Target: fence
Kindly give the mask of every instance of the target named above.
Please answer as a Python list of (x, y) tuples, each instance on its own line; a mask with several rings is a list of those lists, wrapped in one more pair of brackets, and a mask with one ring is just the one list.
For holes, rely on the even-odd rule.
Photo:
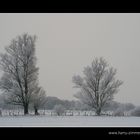
[[(62, 112), (62, 116), (95, 116), (95, 112), (93, 111), (88, 111), (72, 110), (66, 110), (63, 114)], [(24, 111), (21, 109), (17, 110), (1, 110), (1, 112), (0, 116), (20, 116), (24, 115)], [(40, 115), (51, 116), (57, 116), (57, 113), (53, 110), (40, 110), (38, 111)], [(102, 112), (102, 115), (109, 116), (113, 116), (113, 112), (112, 111), (108, 111), (106, 112)], [(29, 115), (34, 115), (34, 111), (33, 110), (29, 110)], [(124, 116), (129, 116), (129, 114), (127, 113), (125, 113)]]
[[(62, 112), (62, 116), (91, 116), (95, 115), (95, 112), (93, 111), (84, 111), (70, 110), (66, 110), (63, 114)], [(24, 115), (24, 111), (20, 109), (21, 110), (1, 110), (1, 116), (17, 116)], [(40, 110), (38, 111), (40, 115), (52, 116), (56, 116), (58, 114), (53, 110)], [(33, 110), (29, 110), (29, 113), (30, 115), (34, 115), (34, 111)]]

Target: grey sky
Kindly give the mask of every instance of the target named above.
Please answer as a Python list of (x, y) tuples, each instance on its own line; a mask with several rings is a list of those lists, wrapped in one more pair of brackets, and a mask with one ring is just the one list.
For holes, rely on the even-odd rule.
[(0, 13), (0, 52), (3, 52), (4, 46), (9, 45), (11, 40), (17, 36), (27, 32), (32, 35), (36, 34), (38, 38), (36, 44), (36, 52), (38, 60), (39, 72), (39, 77), (40, 83), (46, 91), (47, 95), (52, 96), (56, 96), (63, 99), (74, 99), (73, 94), (77, 91), (73, 89), (72, 76), (75, 74), (82, 74), (83, 68), (88, 65), (90, 65), (92, 61), (95, 57), (102, 56), (109, 62), (111, 66), (117, 68), (117, 78), (124, 81), (124, 84), (120, 88), (119, 93), (115, 95), (115, 100), (122, 102), (131, 102), (135, 104), (140, 105), (140, 39), (140, 14), (94, 14), (96, 13), (90, 14), (65, 14), (40, 14), (4, 14)]

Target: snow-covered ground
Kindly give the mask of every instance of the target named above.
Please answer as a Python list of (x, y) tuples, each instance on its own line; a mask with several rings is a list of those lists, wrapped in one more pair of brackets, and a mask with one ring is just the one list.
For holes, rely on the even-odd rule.
[(79, 126), (78, 127), (84, 126), (87, 127), (106, 127), (115, 126), (115, 127), (119, 126), (119, 127), (123, 126), (127, 127), (128, 126), (134, 127), (136, 126), (140, 127), (140, 117), (106, 117), (100, 116), (102, 117), (92, 116), (2, 116), (4, 117), (0, 117), (0, 127), (11, 126), (13, 127), (14, 126), (22, 127), (27, 126), (25, 127), (32, 126), (42, 126), (51, 127), (53, 126), (58, 127), (62, 126), (73, 127)]

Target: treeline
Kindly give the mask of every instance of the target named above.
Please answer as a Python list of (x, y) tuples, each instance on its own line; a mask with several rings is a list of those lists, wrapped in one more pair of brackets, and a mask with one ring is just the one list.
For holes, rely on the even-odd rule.
[[(64, 107), (66, 111), (67, 110), (92, 110), (94, 109), (89, 106), (83, 103), (78, 100), (66, 100), (60, 99), (56, 97), (49, 96), (47, 97), (46, 98), (46, 103), (41, 107), (39, 108), (42, 109), (48, 110), (52, 110), (56, 107), (54, 106), (60, 105)], [(103, 111), (112, 111), (114, 112), (119, 110), (126, 111), (126, 112), (132, 110), (137, 107), (134, 104), (130, 103), (121, 103), (114, 101), (112, 101), (108, 103), (104, 106)], [(5, 109), (19, 109), (21, 108), (22, 110), (22, 107), (20, 106), (9, 105), (4, 102), (4, 96), (0, 95), (0, 108)], [(30, 109), (32, 109), (32, 106), (30, 106)]]
[[(43, 99), (46, 101), (45, 104), (44, 103), (41, 107), (40, 105), (40, 109), (49, 110), (54, 110), (55, 106), (60, 105), (66, 109), (64, 110), (91, 110), (91, 107), (88, 106), (77, 100), (66, 100), (60, 99), (56, 97), (49, 96), (47, 97), (45, 98), (47, 99)], [(8, 104), (4, 101), (5, 99), (4, 94), (1, 94), (0, 97), (0, 108), (3, 109), (23, 109), (23, 107), (21, 106)], [(30, 104), (29, 109), (31, 109), (32, 111), (33, 107), (32, 104), (31, 106)]]
[[(60, 105), (64, 107), (67, 110), (91, 110), (95, 111), (92, 107), (87, 105), (83, 103), (78, 100), (63, 100), (56, 97), (53, 97), (49, 96), (48, 98), (47, 96), (46, 103), (42, 109), (44, 108), (44, 109), (48, 110), (52, 110), (54, 109), (56, 105)], [(111, 111), (115, 112), (116, 111), (120, 110), (125, 112), (125, 111), (127, 112), (134, 109), (135, 108), (137, 107), (134, 104), (130, 103), (122, 103), (114, 101), (111, 101), (105, 105), (103, 109), (104, 112)]]

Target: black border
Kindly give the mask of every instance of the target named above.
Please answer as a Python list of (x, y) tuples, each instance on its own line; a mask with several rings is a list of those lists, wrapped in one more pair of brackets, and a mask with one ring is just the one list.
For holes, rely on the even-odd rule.
[[(13, 139), (15, 137), (19, 138), (18, 135), (22, 138), (27, 136), (31, 136), (33, 140), (33, 136), (35, 138), (44, 137), (45, 139), (50, 138), (65, 139), (73, 139), (78, 138), (78, 139), (82, 138), (86, 138), (86, 139), (91, 138), (93, 139), (98, 137), (94, 137), (96, 136), (101, 137), (106, 136), (130, 136), (140, 136), (140, 127), (1, 127), (0, 130), (1, 133), (0, 134), (2, 136), (7, 136), (11, 138), (12, 135)], [(9, 135), (5, 135), (6, 132)]]
[(140, 13), (140, 8), (138, 3), (133, 3), (131, 0), (130, 2), (128, 1), (123, 3), (121, 0), (121, 2), (117, 1), (95, 1), (49, 1), (41, 0), (43, 1), (33, 0), (27, 0), (21, 1), (17, 0), (13, 0), (11, 1), (1, 1), (0, 6), (0, 13)]
[(93, 8), (95, 9), (89, 8), (61, 8), (57, 7), (59, 8), (10, 8), (8, 9), (4, 8), (6, 9), (2, 8), (0, 9), (0, 13), (140, 13), (140, 9), (138, 8), (126, 8), (120, 9), (122, 8), (115, 8), (117, 9), (113, 8), (114, 9), (108, 8), (109, 9), (103, 8)]

